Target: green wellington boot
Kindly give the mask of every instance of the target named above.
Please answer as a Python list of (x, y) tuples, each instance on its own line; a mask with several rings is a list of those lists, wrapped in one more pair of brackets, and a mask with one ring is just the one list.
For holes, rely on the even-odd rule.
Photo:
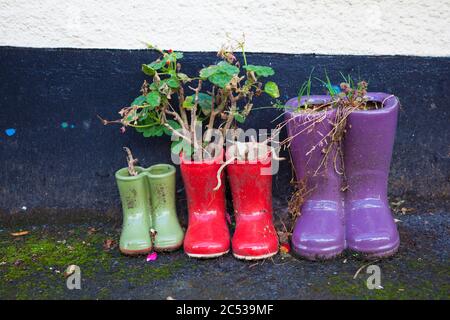
[(156, 251), (172, 251), (177, 249), (183, 244), (184, 233), (178, 221), (175, 202), (175, 176), (176, 170), (174, 166), (167, 164), (156, 164), (145, 170), (148, 178), (148, 183), (150, 188), (152, 228), (156, 231), (156, 235), (154, 239), (154, 246)]
[(118, 187), (122, 204), (123, 212), (123, 226), (121, 235), (119, 248), (123, 254), (132, 255), (144, 254), (149, 253), (152, 249), (152, 245), (149, 230), (151, 226), (150, 205), (149, 193), (147, 180), (147, 176), (143, 168), (139, 167), (135, 167), (138, 174), (137, 176), (130, 176), (127, 168), (122, 168), (115, 173), (116, 180)]

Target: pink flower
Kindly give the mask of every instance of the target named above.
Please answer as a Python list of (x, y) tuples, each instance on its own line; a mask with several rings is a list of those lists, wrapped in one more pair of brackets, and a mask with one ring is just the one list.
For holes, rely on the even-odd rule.
[(123, 125), (120, 129), (120, 130), (122, 134), (125, 133), (126, 129)]
[(153, 252), (149, 254), (148, 255), (146, 259), (146, 262), (153, 261), (157, 260), (157, 253), (155, 252)]

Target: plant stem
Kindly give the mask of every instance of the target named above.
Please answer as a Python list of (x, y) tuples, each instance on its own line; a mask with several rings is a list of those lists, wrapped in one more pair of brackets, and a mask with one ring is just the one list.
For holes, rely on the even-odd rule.
[(195, 93), (195, 95), (194, 104), (191, 110), (191, 133), (193, 138), (194, 148), (195, 149), (197, 149), (198, 145), (196, 134), (197, 108), (199, 100), (198, 101), (198, 96), (202, 86), (202, 80), (200, 80), (199, 79), (197, 88), (194, 89)]
[(184, 100), (185, 100), (184, 95), (184, 90), (182, 86), (180, 86), (179, 93), (179, 108), (182, 120), (187, 124), (189, 123), (187, 117), (186, 111), (183, 106)]

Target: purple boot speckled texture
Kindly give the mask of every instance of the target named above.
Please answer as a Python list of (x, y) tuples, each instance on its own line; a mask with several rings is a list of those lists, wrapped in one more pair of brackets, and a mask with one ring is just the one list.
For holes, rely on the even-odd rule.
[(399, 105), (398, 99), (394, 96), (382, 93), (367, 93), (371, 100), (384, 103), (384, 108), (375, 110), (359, 111), (352, 112), (348, 118), (344, 152), (346, 176), (349, 188), (345, 193), (346, 237), (349, 249), (366, 254), (368, 258), (379, 258), (392, 255), (397, 251), (399, 244), (399, 235), (389, 205), (387, 197), (388, 176), (396, 130)]
[[(382, 93), (367, 93), (372, 101), (384, 102), (384, 108), (364, 111), (354, 111), (348, 116), (343, 148), (345, 170), (348, 187), (347, 191), (341, 192), (344, 177), (336, 172), (334, 158), (337, 149), (333, 149), (323, 164), (323, 147), (320, 143), (331, 129), (336, 112), (332, 110), (310, 113), (294, 110), (298, 104), (298, 97), (290, 100), (285, 104), (293, 109), (287, 111), (286, 115), (288, 134), (292, 139), (290, 149), (297, 180), (306, 183), (307, 195), (301, 209), (301, 214), (296, 220), (292, 236), (292, 245), (295, 252), (306, 259), (313, 260), (329, 259), (338, 255), (346, 248), (362, 253), (369, 258), (378, 258), (390, 256), (397, 251), (399, 244), (399, 235), (387, 199), (387, 182), (396, 128), (399, 103), (396, 97)], [(330, 96), (309, 96), (308, 101), (312, 104), (321, 104), (330, 100)], [(313, 121), (323, 117), (321, 121)], [(302, 98), (302, 104), (306, 98)]]
[[(293, 138), (290, 145), (290, 149), (297, 178), (297, 182), (304, 183), (308, 192), (307, 198), (301, 209), (301, 214), (296, 221), (292, 236), (292, 248), (299, 255), (310, 260), (330, 259), (340, 254), (345, 248), (345, 239), (343, 201), (343, 197), (340, 191), (341, 185), (341, 178), (334, 168), (333, 160), (336, 149), (332, 150), (326, 162), (322, 163), (323, 156), (324, 138), (330, 131), (336, 114), (335, 110), (313, 113), (288, 111), (286, 115), (289, 136)], [(330, 98), (326, 96), (311, 96), (312, 103), (322, 103)], [(288, 101), (286, 105), (296, 108), (299, 101), (295, 98)]]

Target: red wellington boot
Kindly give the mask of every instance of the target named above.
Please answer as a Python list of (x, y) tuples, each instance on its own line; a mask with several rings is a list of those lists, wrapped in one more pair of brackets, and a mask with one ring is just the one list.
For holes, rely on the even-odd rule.
[[(230, 243), (230, 237), (225, 215), (225, 196), (223, 183), (217, 191), (213, 190), (217, 183), (217, 173), (223, 161), (223, 150), (220, 155), (213, 160), (193, 161), (181, 158), (181, 165), (180, 165), (188, 202), (189, 219), (188, 226), (184, 241), (184, 251), (188, 256), (198, 258), (214, 258), (225, 254), (229, 251)], [(220, 178), (223, 180), (223, 173)]]
[(273, 224), (272, 209), (272, 175), (270, 174), (271, 162), (270, 154), (263, 159), (252, 161), (235, 160), (235, 162), (227, 166), (227, 173), (231, 187), (236, 224), (236, 228), (232, 240), (232, 246), (233, 254), (237, 259), (254, 260), (271, 257), (278, 252), (278, 239), (276, 231)]

